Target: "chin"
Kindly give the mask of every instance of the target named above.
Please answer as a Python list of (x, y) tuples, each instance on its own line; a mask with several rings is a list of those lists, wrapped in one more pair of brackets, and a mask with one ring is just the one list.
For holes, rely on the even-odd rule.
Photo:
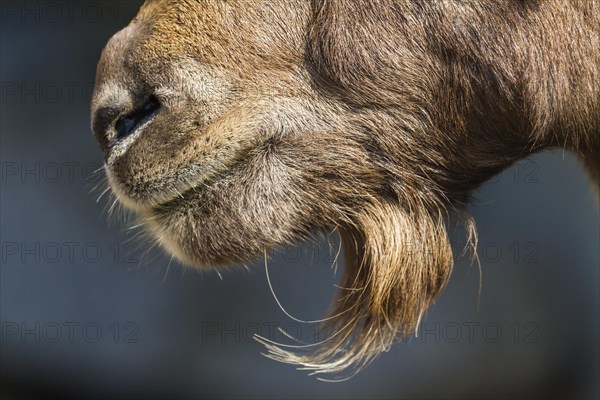
[(315, 220), (315, 210), (306, 202), (300, 200), (294, 188), (298, 185), (305, 187), (305, 183), (291, 173), (291, 167), (281, 162), (274, 150), (263, 147), (255, 150), (229, 170), (186, 190), (181, 190), (176, 197), (161, 196), (167, 200), (157, 202), (159, 194), (147, 199), (134, 200), (120, 191), (118, 182), (111, 181), (113, 190), (122, 204), (136, 213), (139, 221), (162, 248), (185, 265), (202, 268), (221, 267), (250, 262), (261, 258), (268, 249), (307, 237), (312, 231), (320, 229)]

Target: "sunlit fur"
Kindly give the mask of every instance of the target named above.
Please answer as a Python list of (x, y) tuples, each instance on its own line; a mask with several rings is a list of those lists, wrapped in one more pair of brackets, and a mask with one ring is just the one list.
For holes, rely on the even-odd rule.
[[(345, 277), (329, 321), (335, 332), (327, 342), (297, 353), (262, 339), (273, 358), (337, 376), (351, 369), (360, 369), (400, 337), (413, 333), (421, 317), (446, 282), (454, 261), (446, 230), (451, 218), (461, 212), (478, 186), (513, 163), (545, 148), (562, 147), (578, 154), (596, 185), (600, 184), (600, 2), (591, 0), (405, 1), (304, 0), (160, 1), (147, 1), (133, 22), (109, 41), (99, 64), (92, 110), (94, 131), (105, 156), (108, 180), (119, 201), (132, 210), (161, 245), (187, 265), (218, 267), (257, 259), (274, 246), (292, 243), (318, 232), (339, 231), (345, 251)], [(125, 139), (115, 141), (115, 121), (143, 104), (153, 94), (162, 106), (154, 118)], [(472, 223), (467, 220), (472, 243), (476, 241)]]

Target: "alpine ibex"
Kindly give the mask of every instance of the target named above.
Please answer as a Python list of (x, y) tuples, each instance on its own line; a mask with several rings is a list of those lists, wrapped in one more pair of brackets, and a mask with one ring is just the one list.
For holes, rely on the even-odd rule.
[(330, 322), (337, 333), (309, 354), (296, 354), (267, 343), (273, 357), (329, 374), (364, 366), (400, 336), (412, 333), (422, 314), (446, 282), (454, 260), (446, 231), (450, 216), (461, 213), (475, 188), (514, 162), (544, 149), (562, 147), (578, 154), (596, 185), (600, 185), (600, 0), (399, 1), (395, 0), (234, 0), (178, 1), (154, 0), (145, 3), (132, 23), (109, 40), (99, 64), (92, 108), (94, 133), (103, 151), (110, 186), (120, 202), (135, 213), (159, 243), (185, 264), (217, 267), (254, 259), (273, 246), (291, 243), (319, 231), (338, 229), (345, 250), (344, 282)]

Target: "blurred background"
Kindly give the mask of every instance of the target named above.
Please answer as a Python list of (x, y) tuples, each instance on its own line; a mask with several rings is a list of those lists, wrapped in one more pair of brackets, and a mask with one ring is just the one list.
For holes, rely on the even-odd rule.
[[(291, 398), (449, 398), (598, 397), (599, 365), (599, 266), (600, 216), (592, 188), (574, 156), (560, 151), (542, 153), (510, 168), (480, 189), (469, 211), (479, 224), (482, 293), (478, 268), (465, 257), (458, 259), (448, 286), (421, 325), (419, 337), (398, 344), (352, 380), (335, 384), (321, 382), (301, 371), (262, 357), (263, 347), (252, 339), (253, 334), (282, 340), (275, 327), (310, 341), (315, 335), (315, 326), (294, 322), (279, 309), (269, 289), (262, 262), (220, 273), (186, 270), (156, 249), (150, 250), (120, 223), (107, 221), (107, 195), (97, 202), (103, 183), (101, 156), (90, 129), (89, 104), (97, 62), (105, 42), (132, 18), (142, 1), (1, 1), (1, 157), (0, 384), (3, 397), (16, 399), (44, 394), (70, 397)], [(318, 319), (333, 299), (336, 277), (331, 267), (338, 245), (334, 236), (330, 247), (321, 239), (274, 251), (269, 269), (273, 286), (286, 310), (300, 319)], [(463, 236), (459, 229), (452, 235), (459, 255)]]

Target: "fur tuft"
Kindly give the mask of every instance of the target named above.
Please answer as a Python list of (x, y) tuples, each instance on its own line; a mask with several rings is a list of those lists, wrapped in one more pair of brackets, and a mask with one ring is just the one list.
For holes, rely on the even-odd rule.
[(452, 250), (447, 236), (444, 218), (441, 214), (429, 211), (425, 208), (408, 212), (399, 204), (389, 202), (367, 206), (356, 215), (356, 224), (341, 230), (341, 237), (345, 253), (345, 271), (338, 298), (330, 314), (333, 318), (326, 318), (325, 332), (333, 332), (330, 336), (317, 346), (299, 347), (289, 350), (263, 338), (258, 339), (268, 348), (268, 356), (279, 361), (297, 365), (316, 374), (324, 374), (340, 376), (348, 370), (360, 371), (382, 352), (387, 351), (397, 339), (406, 337), (415, 331), (424, 312), (445, 285), (453, 264)]

